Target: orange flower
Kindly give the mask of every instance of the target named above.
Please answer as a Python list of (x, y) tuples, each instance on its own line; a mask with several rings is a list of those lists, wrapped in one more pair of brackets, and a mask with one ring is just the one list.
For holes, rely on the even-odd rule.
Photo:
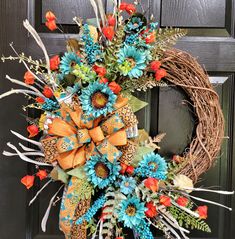
[(196, 210), (196, 211), (199, 215), (201, 219), (207, 219), (208, 215), (208, 207), (206, 206), (199, 206)]
[(132, 14), (136, 12), (136, 8), (134, 4), (127, 4), (126, 8), (124, 9), (126, 10), (128, 14)]
[(108, 27), (104, 27), (103, 26), (102, 31), (104, 35), (108, 40), (112, 41), (113, 38), (115, 34), (114, 27), (112, 26), (106, 26)]
[(189, 201), (188, 198), (182, 197), (178, 197), (177, 201), (176, 199), (177, 204), (183, 207), (186, 207), (187, 206)]
[(144, 183), (145, 187), (146, 187), (154, 192), (157, 192), (159, 188), (158, 182), (159, 182), (157, 179), (153, 178), (149, 178), (145, 180), (144, 179)]
[(155, 32), (150, 32), (152, 33), (149, 33), (145, 39), (146, 43), (147, 44), (148, 44), (152, 43), (156, 41), (156, 37)]
[(46, 176), (48, 175), (46, 170), (39, 170), (36, 175), (37, 176), (41, 179), (39, 180), (42, 180), (48, 177)]
[(162, 69), (157, 70), (155, 74), (155, 77), (156, 81), (159, 81), (167, 75), (167, 74), (166, 70), (161, 68)]
[(123, 1), (120, 5), (119, 9), (122, 11), (125, 11), (128, 4), (129, 3), (124, 2)]
[(57, 70), (59, 66), (60, 62), (60, 58), (59, 55), (57, 55), (53, 56), (50, 60), (50, 69), (53, 70)]
[(171, 206), (171, 201), (170, 197), (163, 195), (161, 195), (160, 198), (159, 202), (160, 200), (160, 204), (161, 204), (167, 207)]
[(36, 97), (35, 101), (38, 103), (43, 104), (45, 102), (44, 98), (40, 97)]
[(56, 21), (54, 20), (50, 21), (47, 21), (45, 24), (49, 30), (53, 31), (57, 29)]
[(120, 172), (121, 174), (125, 174), (126, 170), (128, 166), (128, 165), (124, 163), (120, 163), (121, 168)]
[(152, 61), (150, 65), (151, 70), (156, 71), (160, 68), (161, 64), (161, 62), (159, 61)]
[(116, 24), (116, 18), (112, 15), (108, 15), (107, 19), (109, 27), (110, 26), (115, 26)]
[(109, 85), (108, 85), (111, 90), (112, 90), (114, 94), (119, 94), (122, 89), (120, 85), (113, 81), (114, 82), (109, 83)]
[(104, 84), (108, 83), (108, 79), (104, 77), (102, 77), (99, 81), (99, 83), (103, 83)]
[(45, 17), (47, 21), (51, 21), (56, 20), (56, 16), (55, 15), (52, 11), (48, 11), (48, 13), (47, 11)]
[(27, 176), (25, 176), (21, 179), (21, 183), (25, 185), (27, 189), (30, 189), (34, 184), (34, 182), (35, 176), (25, 175)]
[(45, 86), (43, 91), (43, 95), (48, 98), (51, 98), (53, 96), (53, 92), (51, 88), (49, 86)]
[(128, 166), (126, 170), (126, 173), (130, 175), (132, 175), (134, 172), (134, 167), (132, 166)]
[(29, 71), (27, 71), (24, 75), (24, 82), (29, 85), (30, 85), (34, 84), (35, 80), (35, 78), (31, 72)]
[(100, 76), (105, 76), (107, 72), (106, 68), (97, 66), (98, 65), (94, 65), (93, 68), (94, 71)]
[(31, 138), (35, 136), (39, 133), (39, 129), (38, 126), (37, 126), (33, 124), (34, 125), (31, 125), (27, 127), (27, 131), (28, 131), (30, 135), (29, 134), (29, 138)]
[(158, 214), (156, 208), (153, 203), (154, 202), (149, 202), (145, 204), (145, 205), (148, 210), (146, 212), (145, 210), (145, 215), (150, 218), (152, 218), (156, 216)]

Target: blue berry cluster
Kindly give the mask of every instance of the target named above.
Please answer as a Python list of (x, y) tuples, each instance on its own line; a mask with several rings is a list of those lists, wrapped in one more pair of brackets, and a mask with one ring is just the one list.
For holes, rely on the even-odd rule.
[(139, 236), (142, 239), (154, 239), (153, 235), (150, 229), (150, 224), (148, 223), (144, 220), (142, 220), (140, 224), (139, 223), (138, 227), (135, 228), (136, 232)]
[(53, 101), (53, 100), (47, 98), (44, 103), (43, 102), (42, 109), (45, 111), (52, 111), (56, 110), (60, 108), (59, 103), (57, 101)]
[(83, 222), (84, 221), (89, 222), (97, 212), (100, 208), (102, 208), (106, 201), (106, 198), (103, 196), (101, 196), (101, 197), (94, 202), (94, 203), (84, 215), (79, 218), (76, 222), (76, 224), (82, 224)]
[(89, 65), (93, 65), (97, 59), (98, 56), (101, 55), (101, 52), (99, 44), (94, 42), (94, 41), (90, 34), (90, 31), (87, 24), (85, 24), (84, 27), (84, 31), (82, 37), (82, 39), (85, 44), (85, 48), (84, 48), (87, 58), (88, 63)]
[(125, 40), (125, 43), (129, 45), (135, 44), (138, 40), (139, 34), (131, 34), (133, 35), (128, 35)]

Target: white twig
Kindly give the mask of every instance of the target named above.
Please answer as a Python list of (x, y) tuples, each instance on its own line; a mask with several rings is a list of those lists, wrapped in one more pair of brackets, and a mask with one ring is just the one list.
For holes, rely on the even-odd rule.
[(234, 191), (227, 191), (217, 190), (213, 190), (201, 188), (192, 188), (184, 187), (186, 188), (181, 188), (185, 190), (195, 191), (199, 191), (208, 192), (220, 194), (226, 195), (230, 195), (234, 194)]
[(194, 212), (189, 209), (185, 207), (183, 207), (179, 205), (173, 201), (172, 200), (172, 204), (184, 211), (193, 216), (194, 217), (199, 218), (200, 217), (198, 213)]
[(37, 150), (27, 147), (20, 143), (19, 142), (19, 146), (25, 151), (29, 152), (33, 152), (37, 151)]
[(16, 132), (12, 130), (11, 129), (11, 133), (18, 137), (20, 139), (28, 142), (37, 146), (41, 149), (42, 148), (42, 144), (40, 142), (29, 139)]
[(102, 22), (102, 25), (105, 26), (106, 25), (106, 21), (107, 21), (105, 13), (103, 4), (102, 0), (96, 0), (97, 2), (97, 3), (99, 10)]
[(54, 180), (51, 179), (46, 183), (45, 184), (36, 194), (29, 203), (29, 206), (35, 201), (40, 193)]
[(20, 89), (11, 89), (11, 90), (4, 93), (0, 95), (0, 99), (2, 99), (13, 94), (29, 94), (34, 95), (40, 97), (41, 97), (41, 94), (39, 94), (35, 92), (30, 90)]
[(7, 79), (13, 83), (23, 86), (32, 90), (37, 93), (43, 98), (45, 98), (45, 96), (36, 88), (32, 86), (18, 80), (14, 79), (7, 75), (6, 74), (6, 79)]
[(46, 232), (46, 226), (50, 211), (50, 210), (52, 206), (53, 202), (57, 195), (60, 191), (64, 185), (62, 185), (51, 199), (47, 209), (41, 223), (41, 227), (43, 232)]
[(40, 37), (36, 31), (31, 25), (27, 19), (23, 22), (24, 27), (28, 30), (31, 35), (32, 35), (36, 42), (42, 50), (43, 51), (46, 62), (46, 65), (49, 77), (49, 81), (53, 88), (56, 88), (57, 86), (56, 82), (53, 79), (52, 74), (51, 76), (50, 64), (50, 60), (46, 49), (45, 46), (42, 41)]
[(102, 33), (102, 31), (99, 20), (98, 11), (98, 10), (95, 0), (90, 0), (90, 2), (92, 6), (95, 13), (97, 24), (97, 26), (100, 32)]
[[(7, 146), (14, 150), (21, 159), (26, 162), (41, 166), (52, 166), (52, 165), (45, 163), (33, 160), (26, 156), (17, 149), (14, 145), (9, 142), (8, 141)], [(4, 151), (3, 154), (3, 155), (8, 156), (9, 156), (9, 152)]]
[[(29, 156), (39, 156), (44, 157), (45, 156), (42, 152), (38, 152), (34, 151), (36, 152), (26, 152), (22, 153), (22, 155)], [(16, 153), (12, 153), (7, 151), (3, 151), (3, 154), (6, 156), (15, 156), (19, 154)]]
[(22, 22), (24, 26), (33, 37), (34, 38), (36, 42), (42, 50), (44, 54), (44, 56), (46, 60), (47, 69), (50, 76), (51, 72), (50, 67), (50, 60), (46, 49), (40, 37), (36, 31), (32, 26), (26, 18), (26, 20)]
[(231, 210), (233, 209), (222, 204), (218, 203), (208, 200), (197, 197), (191, 195), (185, 194), (187, 193), (182, 193), (183, 195), (188, 196), (198, 201), (200, 201), (215, 205), (228, 209), (229, 211), (233, 211)]

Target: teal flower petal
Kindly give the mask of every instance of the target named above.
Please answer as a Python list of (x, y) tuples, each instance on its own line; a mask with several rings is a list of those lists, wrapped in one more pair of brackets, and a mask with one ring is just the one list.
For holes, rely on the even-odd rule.
[[(116, 101), (117, 97), (111, 90), (108, 86), (107, 84), (103, 84), (98, 82), (94, 82), (89, 84), (89, 86), (82, 90), (82, 95), (81, 93), (80, 99), (84, 113), (87, 115), (91, 115), (95, 118), (97, 118), (102, 115), (106, 116), (109, 113), (113, 112), (114, 108), (114, 105)], [(106, 105), (105, 103), (103, 107), (98, 107), (98, 108), (93, 104), (92, 100), (92, 96), (98, 92), (99, 92), (104, 95), (107, 99)]]
[(89, 181), (96, 187), (102, 189), (108, 186), (116, 180), (119, 174), (119, 172), (121, 168), (118, 162), (114, 162), (112, 163), (107, 160), (104, 156), (96, 155), (94, 155), (86, 162), (85, 167), (85, 171)]
[(71, 73), (73, 70), (73, 66), (78, 65), (76, 64), (81, 65), (81, 59), (76, 53), (72, 52), (66, 52), (62, 58), (61, 61), (60, 65), (60, 69), (62, 73), (63, 74), (65, 75)]
[(135, 169), (135, 172), (143, 177), (152, 177), (157, 179), (164, 180), (166, 179), (167, 169), (167, 164), (165, 160), (158, 154), (156, 154), (152, 152), (143, 156), (143, 160), (139, 163), (138, 168)]
[(132, 229), (136, 227), (140, 224), (142, 220), (145, 216), (145, 213), (146, 209), (143, 202), (141, 202), (139, 198), (135, 197), (130, 197), (125, 200), (123, 200), (120, 204), (120, 208), (118, 211), (118, 219), (119, 221), (124, 223), (124, 226), (128, 227)]

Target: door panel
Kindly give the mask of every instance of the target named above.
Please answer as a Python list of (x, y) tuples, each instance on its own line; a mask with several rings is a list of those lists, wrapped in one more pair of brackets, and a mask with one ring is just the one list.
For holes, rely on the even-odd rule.
[[(188, 51), (198, 58), (208, 71), (215, 88), (220, 97), (226, 123), (226, 135), (230, 138), (225, 140), (217, 163), (209, 173), (203, 177), (199, 185), (212, 186), (219, 186), (227, 191), (235, 187), (234, 177), (235, 167), (233, 151), (234, 147), (234, 83), (235, 61), (234, 19), (235, 5), (234, 0), (197, 0), (193, 1), (187, 0), (145, 0), (142, 5), (149, 17), (153, 14), (161, 27), (171, 26), (176, 27), (183, 27), (189, 29), (189, 36), (185, 37), (178, 42), (176, 47)], [(10, 54), (8, 50), (8, 42), (15, 41), (17, 49), (26, 51), (31, 57), (39, 58), (43, 55), (31, 37), (26, 35), (26, 31), (22, 27), (22, 20), (28, 16), (30, 21), (40, 34), (51, 56), (65, 50), (65, 37), (77, 33), (77, 27), (72, 20), (75, 15), (84, 18), (93, 18), (94, 14), (88, 0), (29, 0), (27, 6), (27, 0), (1, 0), (0, 5), (1, 32), (0, 37), (1, 54)], [(39, 181), (36, 187), (27, 193), (20, 184), (19, 180), (26, 172), (27, 165), (16, 159), (5, 160), (0, 162), (0, 192), (1, 196), (0, 203), (0, 227), (1, 239), (15, 238), (20, 239), (62, 239), (63, 237), (58, 228), (58, 222), (59, 202), (52, 208), (48, 222), (46, 234), (41, 231), (40, 224), (49, 202), (54, 192), (60, 187), (59, 183), (50, 185), (41, 195), (37, 201), (30, 208), (26, 205), (41, 186)], [(178, 87), (161, 87), (137, 95), (150, 104), (138, 113), (141, 128), (147, 129), (153, 136), (161, 132), (167, 132), (166, 136), (160, 145), (161, 147), (160, 153), (167, 157), (171, 157), (174, 153), (182, 153), (189, 143), (194, 132), (194, 127), (196, 120), (188, 98)], [(15, 96), (0, 102), (2, 109), (0, 118), (2, 127), (1, 132), (1, 152), (5, 147), (5, 142), (15, 140), (9, 133), (10, 128), (25, 132), (25, 120), (19, 117), (20, 108), (24, 101), (23, 97)], [(235, 228), (231, 226), (235, 221), (235, 214), (216, 207), (212, 206), (209, 209), (209, 218), (208, 222), (213, 230), (212, 234), (196, 233), (191, 234), (193, 238), (205, 238), (232, 239), (235, 234)], [(52, 33), (47, 30), (44, 24), (44, 16), (47, 9), (55, 12), (66, 35), (59, 33)], [(4, 65), (0, 64), (0, 75), (2, 80), (6, 73), (13, 72), (12, 76), (18, 78), (22, 77), (24, 70), (22, 66), (8, 63)], [(205, 198), (216, 200), (227, 205), (235, 208), (234, 201), (225, 196), (205, 195)], [(1, 91), (11, 88), (6, 81), (1, 81)], [(104, 0), (106, 11), (111, 11), (111, 0)], [(28, 171), (33, 172), (34, 168), (29, 166)], [(5, 108), (6, 103), (12, 106)], [(132, 238), (130, 233), (128, 239)]]

